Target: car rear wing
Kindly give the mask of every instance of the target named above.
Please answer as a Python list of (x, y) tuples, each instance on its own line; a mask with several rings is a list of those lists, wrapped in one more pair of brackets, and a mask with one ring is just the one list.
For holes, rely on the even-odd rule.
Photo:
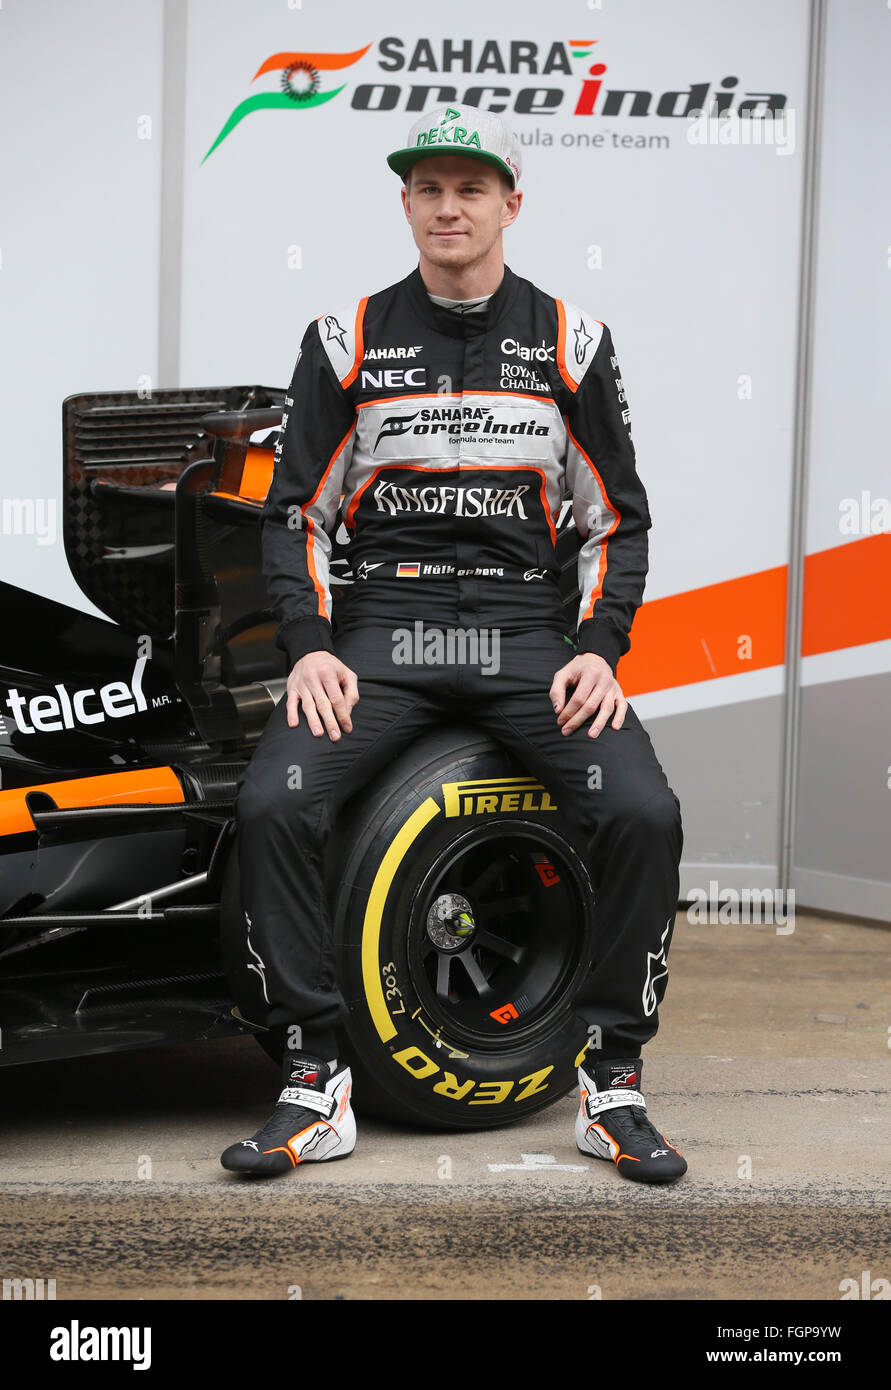
[[(197, 461), (214, 463), (206, 478), (207, 506), (200, 509), (202, 562), (217, 584), (220, 631), (241, 627), (242, 639), (219, 652), (225, 679), (237, 682), (281, 674), (280, 652), (272, 646), (273, 630), (248, 632), (247, 618), (269, 610), (261, 572), (258, 519), (272, 475), (272, 460), (285, 398), (283, 389), (246, 385), (215, 388), (81, 394), (67, 398), (63, 405), (63, 537), (71, 573), (89, 600), (126, 631), (171, 643), (176, 626), (177, 574), (175, 507), (178, 482)], [(181, 535), (182, 565), (199, 540)]]
[(194, 460), (212, 456), (214, 438), (201, 423), (207, 415), (283, 406), (284, 390), (253, 385), (185, 389), (94, 393), (70, 396), (63, 402), (63, 536), (69, 567), (82, 590), (100, 610), (124, 628), (162, 639), (172, 636), (174, 620), (173, 488), (184, 469)]

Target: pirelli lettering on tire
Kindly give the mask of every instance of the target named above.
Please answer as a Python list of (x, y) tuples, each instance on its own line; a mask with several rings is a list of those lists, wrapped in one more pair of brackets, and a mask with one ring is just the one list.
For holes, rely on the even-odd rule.
[(482, 1105), (501, 1104), (511, 1096), (515, 1104), (548, 1089), (547, 1077), (555, 1070), (552, 1064), (516, 1080), (478, 1081), (472, 1078), (460, 1081), (455, 1073), (441, 1067), (417, 1046), (412, 1045), (392, 1054), (392, 1058), (416, 1080), (427, 1081), (438, 1075), (442, 1078), (431, 1087), (435, 1093), (454, 1100), (466, 1100), (469, 1105)]
[(557, 811), (558, 807), (542, 784), (532, 777), (519, 776), (506, 778), (443, 783), (442, 788), (445, 814), (446, 818), (484, 814), (500, 814), (514, 812), (542, 812)]

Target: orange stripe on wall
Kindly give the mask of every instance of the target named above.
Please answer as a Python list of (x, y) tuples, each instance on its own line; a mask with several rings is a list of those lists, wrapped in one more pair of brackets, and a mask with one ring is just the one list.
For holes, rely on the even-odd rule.
[[(644, 603), (633, 620), (631, 649), (621, 660), (617, 675), (625, 695), (634, 695), (781, 664), (784, 659), (786, 567), (784, 566)], [(739, 659), (741, 635), (751, 637), (752, 660)]]
[(809, 555), (805, 559), (805, 581), (803, 610), (802, 655), (809, 655), (884, 640), (891, 638), (891, 533), (882, 533)]
[[(619, 665), (619, 681), (628, 696), (784, 664), (787, 566), (782, 566), (642, 604), (632, 627), (632, 646)], [(891, 638), (891, 535), (881, 534), (805, 556), (802, 655), (806, 656)], [(751, 637), (751, 660), (739, 657), (741, 637)]]
[(167, 766), (59, 781), (0, 791), (0, 835), (34, 831), (34, 825), (25, 801), (26, 793), (39, 791), (48, 793), (60, 808), (66, 808), (129, 803), (182, 803), (185, 799), (181, 785), (174, 771)]

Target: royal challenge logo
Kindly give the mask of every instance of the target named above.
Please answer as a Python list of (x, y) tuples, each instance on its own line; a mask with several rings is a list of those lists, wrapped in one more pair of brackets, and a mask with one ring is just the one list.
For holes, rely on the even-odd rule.
[[(766, 132), (783, 129), (786, 93), (752, 88), (734, 73), (706, 81), (701, 73), (661, 91), (644, 89), (635, 77), (632, 60), (604, 60), (596, 39), (556, 39), (541, 43), (526, 40), (405, 38), (391, 35), (348, 52), (279, 52), (264, 59), (250, 81), (263, 87), (236, 103), (207, 152), (205, 161), (253, 111), (268, 109), (304, 115), (340, 96), (354, 110), (368, 113), (402, 111), (415, 120), (420, 113), (446, 103), (466, 104), (494, 113), (535, 118), (542, 123), (533, 130), (521, 124), (517, 129), (523, 145), (590, 145), (623, 148), (667, 147), (669, 123), (682, 119), (689, 124), (688, 143), (780, 143)], [(624, 129), (599, 128), (599, 119), (629, 119)], [(760, 138), (746, 139), (741, 127), (765, 132)], [(553, 117), (572, 117), (570, 125), (552, 125)], [(359, 64), (360, 68), (341, 82), (341, 74)], [(439, 141), (436, 129), (430, 132), (430, 143)], [(712, 139), (710, 122), (721, 132)]]

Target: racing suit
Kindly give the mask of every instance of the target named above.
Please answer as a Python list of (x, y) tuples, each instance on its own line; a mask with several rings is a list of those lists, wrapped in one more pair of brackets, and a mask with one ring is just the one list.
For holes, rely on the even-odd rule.
[[(682, 834), (678, 802), (630, 705), (621, 731), (608, 723), (595, 742), (587, 734), (593, 715), (569, 736), (562, 734), (548, 696), (554, 673), (570, 659), (558, 581), (556, 522), (567, 491), (580, 537), (577, 651), (599, 654), (615, 673), (644, 591), (650, 516), (631, 441), (626, 397), (608, 327), (577, 307), (549, 295), (505, 267), (502, 281), (479, 312), (462, 315), (433, 303), (417, 267), (403, 281), (315, 319), (305, 333), (291, 382), (262, 523), (264, 577), (280, 624), (277, 639), (291, 666), (310, 651), (331, 650), (358, 674), (360, 698), (352, 713), (353, 730), (336, 741), (310, 735), (305, 717), (291, 730), (281, 700), (247, 769), (238, 797), (239, 853), (250, 957), (270, 1027), (301, 1024), (306, 1050), (334, 1057), (336, 1029), (346, 1013), (334, 976), (331, 924), (322, 881), (322, 857), (329, 829), (340, 805), (423, 731), (457, 713), (490, 732), (558, 790), (563, 806), (588, 835), (601, 936), (599, 961), (577, 1001), (580, 1014), (603, 1030), (602, 1057), (632, 1055), (655, 1033), (677, 900)], [(420, 621), (427, 628), (497, 632), (501, 642), (501, 670), (394, 664), (393, 635)], [(332, 629), (331, 540), (339, 516), (346, 527), (352, 583), (338, 588)], [(602, 765), (602, 786), (593, 795), (589, 773), (592, 762)], [(297, 764), (301, 787), (284, 773)]]
[(574, 522), (585, 540), (580, 553), (579, 651), (601, 654), (613, 669), (630, 644), (628, 634), (645, 585), (649, 515), (644, 487), (636, 474), (625, 393), (608, 328), (576, 308), (544, 293), (505, 267), (504, 279), (481, 313), (460, 316), (431, 302), (418, 268), (400, 283), (312, 323), (304, 337), (286, 404), (283, 433), (263, 520), (264, 573), (281, 625), (278, 639), (292, 664), (308, 651), (333, 648), (330, 623), (329, 540), (339, 506), (350, 538), (349, 555), (356, 582), (345, 596), (337, 629), (391, 620), (406, 609), (406, 580), (411, 582), (410, 606), (432, 623), (446, 620), (509, 631), (528, 629), (533, 618), (561, 625), (554, 528), (566, 488), (572, 492)]

